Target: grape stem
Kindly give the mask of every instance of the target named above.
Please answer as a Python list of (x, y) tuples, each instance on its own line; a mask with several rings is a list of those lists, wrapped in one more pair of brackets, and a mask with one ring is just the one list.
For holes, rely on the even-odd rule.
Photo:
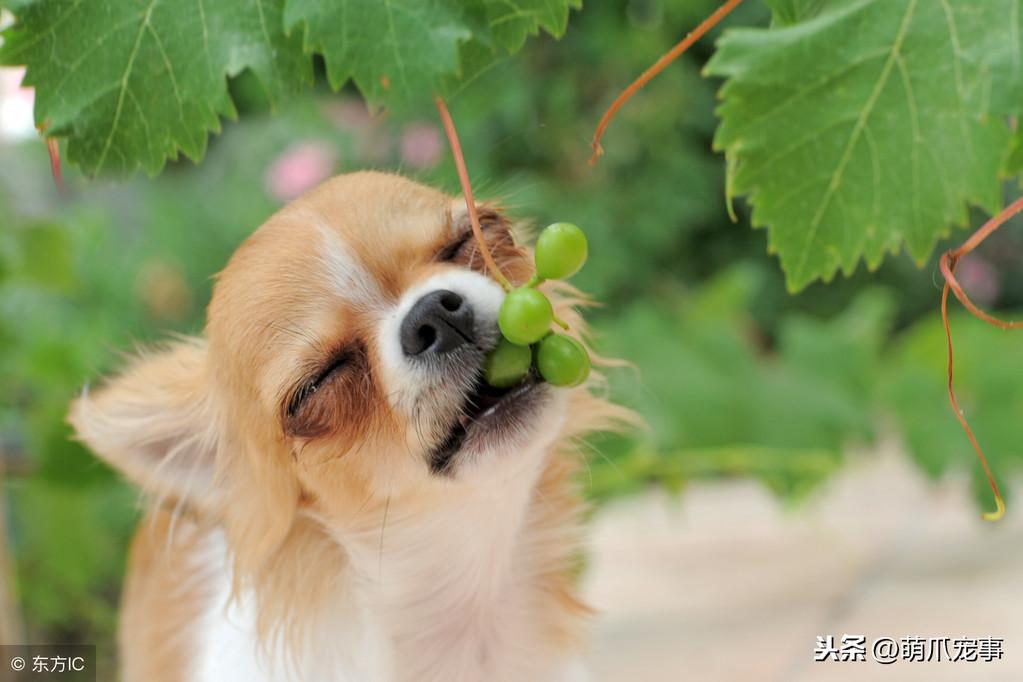
[(513, 287), (495, 262), (483, 234), (480, 224), (465, 162), (456, 129), (447, 106), (441, 97), (435, 94), (434, 99), (446, 134), (449, 142), (461, 185), (467, 208), (473, 233), (487, 267), (506, 291), (510, 291)]
[[(534, 288), (546, 281), (545, 278), (541, 277), (537, 274), (534, 273), (526, 283), (523, 288)], [(567, 331), (571, 328), (568, 323), (560, 318), (556, 314), (552, 314), (552, 321), (564, 330)]]
[(606, 111), (599, 122), (591, 143), (593, 152), (588, 165), (595, 165), (604, 152), (600, 142), (607, 127), (618, 111), (632, 96), (682, 54), (693, 44), (729, 14), (743, 0), (728, 0), (703, 21), (671, 49), (663, 55), (624, 90), (618, 96)]
[(46, 141), (50, 160), (51, 170), (54, 182), (59, 192), (64, 192), (64, 185), (62, 176), (61, 161), (60, 156), (59, 143), (56, 138), (50, 137), (46, 139)]
[(43, 136), (46, 143), (50, 161), (51, 173), (56, 187), (59, 193), (64, 193), (64, 185), (62, 175), (60, 154), (59, 141), (56, 137), (46, 136), (46, 133), (49, 128), (49, 121), (45, 121), (37, 126), (38, 132)]
[(1006, 207), (990, 219), (959, 247), (945, 252), (940, 259), (939, 268), (945, 280), (941, 300), (941, 315), (947, 342), (948, 360), (948, 392), (951, 405), (955, 414), (971, 443), (980, 461), (995, 499), (996, 511), (983, 513), (982, 518), (989, 521), (995, 521), (1003, 518), (1005, 511), (1005, 504), (986, 458), (958, 403), (954, 389), (953, 372), (953, 348), (948, 311), (949, 292), (951, 291), (965, 308), (977, 318), (1002, 329), (1023, 329), (1023, 321), (1006, 321), (995, 317), (977, 307), (970, 299), (954, 276), (961, 258), (970, 253), (1011, 217), (1023, 211), (1023, 196)]

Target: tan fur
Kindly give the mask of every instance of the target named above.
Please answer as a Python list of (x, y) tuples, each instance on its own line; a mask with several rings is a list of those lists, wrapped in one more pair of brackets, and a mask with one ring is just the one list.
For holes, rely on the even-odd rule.
[(119, 646), (123, 679), (156, 682), (187, 682), (184, 663), (194, 654), (196, 643), (188, 636), (191, 631), (188, 626), (198, 618), (209, 595), (209, 577), (205, 575), (201, 558), (205, 542), (204, 531), (191, 519), (177, 519), (167, 510), (154, 510), (140, 525), (133, 540), (128, 561), (128, 571), (123, 589), (119, 636)]
[[(472, 241), (447, 265), (432, 260), (467, 219), (457, 200), (397, 176), (362, 173), (335, 178), (277, 213), (240, 247), (219, 277), (209, 309), (205, 340), (182, 340), (151, 356), (145, 354), (115, 381), (75, 402), (70, 418), (80, 438), (166, 505), (142, 522), (133, 545), (124, 595), (120, 638), (126, 682), (188, 682), (181, 672), (200, 603), (211, 596), (212, 578), (201, 571), (214, 527), (224, 528), (233, 564), (234, 590), (253, 589), (258, 601), (258, 631), (265, 641), (282, 640), (298, 646), (308, 635), (309, 618), (335, 590), (349, 560), (329, 529), (382, 538), (386, 523), (405, 523), (472, 492), (420, 477), (421, 463), (407, 457), (409, 418), (389, 406), (382, 369), (384, 351), (368, 331), (378, 324), (377, 301), (396, 302), (403, 292), (433, 274), (455, 266), (483, 271)], [(543, 467), (524, 518), (523, 545), (529, 549), (538, 623), (550, 648), (568, 651), (581, 647), (586, 609), (575, 594), (573, 571), (578, 557), (581, 505), (576, 489), (579, 438), (632, 420), (632, 414), (595, 394), (599, 376), (588, 387), (570, 391), (567, 421)], [(339, 376), (291, 415), (287, 408), (300, 374), (339, 348), (353, 349), (356, 370)], [(513, 243), (505, 217), (486, 207), (482, 213), (494, 253), (513, 280), (522, 282), (530, 273), (528, 254)], [(586, 328), (574, 306), (584, 302), (571, 287), (547, 287), (559, 313), (577, 334)], [(369, 277), (339, 286), (336, 278), (348, 273), (330, 259), (351, 258)], [(346, 251), (331, 252), (335, 236)], [(415, 426), (435, 438), (429, 423)], [(189, 512), (174, 522), (173, 510)], [(356, 290), (368, 282), (373, 294)]]

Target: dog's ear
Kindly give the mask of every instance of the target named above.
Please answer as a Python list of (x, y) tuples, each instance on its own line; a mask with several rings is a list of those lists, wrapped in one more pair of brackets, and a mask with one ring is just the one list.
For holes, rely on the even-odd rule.
[(97, 390), (86, 390), (72, 405), (69, 418), (78, 438), (109, 463), (158, 499), (186, 502), (201, 508), (214, 504), (213, 496), (218, 436), (218, 421), (207, 368), (207, 351), (205, 342), (197, 338), (177, 342), (161, 350), (142, 354), (121, 374)]

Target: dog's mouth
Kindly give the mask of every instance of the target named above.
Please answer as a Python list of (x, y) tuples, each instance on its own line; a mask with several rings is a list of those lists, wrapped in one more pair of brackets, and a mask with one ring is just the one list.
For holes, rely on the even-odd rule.
[(531, 370), (518, 384), (508, 388), (498, 388), (491, 386), (484, 381), (482, 373), (477, 376), (472, 388), (466, 393), (459, 416), (454, 420), (447, 434), (431, 455), (430, 464), (432, 472), (440, 474), (450, 472), (460, 451), (493, 444), (524, 427), (537, 408), (544, 386), (535, 370)]

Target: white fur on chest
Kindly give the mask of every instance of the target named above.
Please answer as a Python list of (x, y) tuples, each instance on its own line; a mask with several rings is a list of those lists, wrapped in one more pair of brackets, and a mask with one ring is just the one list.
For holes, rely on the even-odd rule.
[[(255, 605), (251, 593), (229, 604), (230, 576), (222, 549), (219, 558), (212, 551), (209, 560), (217, 561), (215, 593), (208, 603), (196, 630), (190, 682), (390, 682), (395, 680), (395, 644), (383, 626), (353, 603), (341, 604), (331, 618), (326, 618), (305, 651), (285, 652), (280, 647), (264, 650), (257, 639)], [(458, 649), (464, 640), (456, 636), (448, 644), (453, 648), (419, 652), (424, 660), (443, 654), (452, 667), (451, 672), (467, 682), (482, 678), (476, 661), (460, 659)], [(548, 667), (549, 675), (530, 679), (547, 679), (553, 682), (586, 682), (589, 678), (580, 660), (571, 660)], [(462, 627), (480, 627), (459, 617), (460, 608), (454, 605), (445, 622), (420, 623), (442, 638)], [(509, 659), (493, 661), (494, 665), (507, 669), (511, 676), (507, 679), (517, 679), (514, 671), (532, 667), (536, 662), (523, 657), (523, 651), (508, 650)], [(515, 633), (516, 623), (507, 623), (513, 629), (511, 645), (525, 645), (523, 641), (515, 642), (529, 633)], [(472, 634), (489, 637), (493, 634), (480, 631)], [(460, 595), (444, 595), (459, 601)], [(417, 619), (411, 614), (410, 625)]]
[(223, 542), (218, 538), (208, 556), (215, 586), (198, 626), (195, 646), (198, 654), (194, 660), (191, 680), (198, 682), (363, 682), (392, 679), (379, 629), (373, 626), (370, 618), (358, 613), (354, 604), (340, 602), (320, 615), (312, 636), (301, 651), (285, 651), (281, 642), (260, 643), (256, 633), (256, 609), (254, 597), (248, 592), (230, 603), (231, 577)]
[(522, 536), (540, 458), (527, 455), (501, 462), (487, 462), (493, 476), (479, 493), (459, 506), (423, 517), (390, 517), (384, 527), (337, 533), (336, 541), (344, 547), (350, 563), (339, 569), (338, 593), (314, 615), (301, 651), (284, 651), (279, 643), (268, 643), (269, 652), (262, 649), (256, 635), (256, 602), (250, 593), (228, 605), (231, 581), (224, 541), (218, 538), (207, 557), (216, 586), (197, 631), (197, 652), (191, 682), (520, 682), (580, 682), (587, 679), (580, 664), (555, 651), (543, 640), (539, 615), (550, 597), (539, 592), (532, 578), (538, 563)]

